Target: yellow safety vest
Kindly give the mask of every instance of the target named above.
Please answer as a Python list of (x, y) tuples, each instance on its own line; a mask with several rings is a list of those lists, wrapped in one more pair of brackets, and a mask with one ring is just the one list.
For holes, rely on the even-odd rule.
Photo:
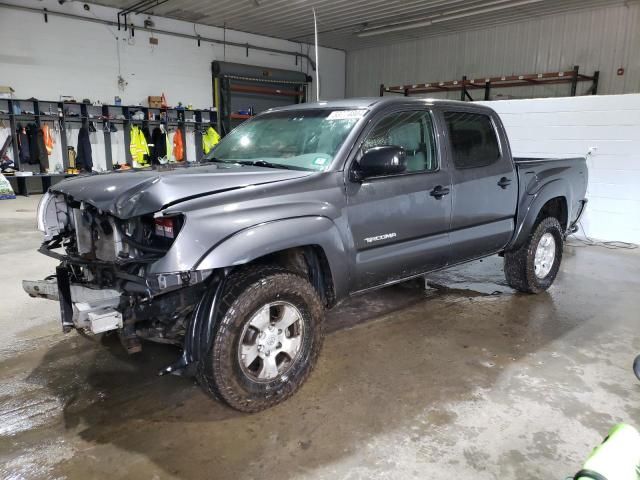
[(134, 163), (133, 167), (143, 167), (149, 165), (145, 159), (145, 154), (148, 158), (150, 151), (145, 136), (141, 129), (137, 126), (133, 125), (131, 128), (130, 141), (130, 152)]
[(205, 133), (203, 134), (202, 139), (203, 148), (204, 154), (208, 154), (211, 150), (220, 140), (220, 136), (217, 132), (213, 127), (209, 126)]

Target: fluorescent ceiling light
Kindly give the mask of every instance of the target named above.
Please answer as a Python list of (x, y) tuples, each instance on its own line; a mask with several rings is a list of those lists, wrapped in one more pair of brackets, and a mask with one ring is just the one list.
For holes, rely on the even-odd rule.
[[(463, 10), (461, 9), (452, 11), (412, 22), (392, 24), (361, 31), (356, 34), (359, 37), (366, 37), (399, 31), (409, 30), (432, 25), (438, 23), (473, 16), (480, 14), (536, 3), (544, 0), (522, 0), (511, 3), (503, 4), (462, 13), (455, 13)], [(499, 0), (492, 3), (502, 3), (506, 0)]]

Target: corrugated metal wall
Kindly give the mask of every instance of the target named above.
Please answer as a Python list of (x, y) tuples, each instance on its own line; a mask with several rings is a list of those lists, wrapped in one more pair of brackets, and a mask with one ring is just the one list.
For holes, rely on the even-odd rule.
[[(347, 52), (347, 96), (378, 96), (380, 84), (394, 85), (454, 80), (466, 75), (470, 78), (488, 76), (570, 70), (573, 65), (579, 65), (581, 73), (592, 74), (596, 69), (601, 71), (598, 94), (631, 93), (640, 91), (640, 3), (631, 2), (626, 6), (618, 6), (533, 18), (527, 21), (436, 37), (419, 39), (410, 42)], [(492, 98), (497, 94), (507, 98), (525, 98), (569, 95), (569, 84), (544, 86), (492, 90)], [(435, 97), (459, 98), (460, 92), (429, 95)], [(579, 85), (579, 92), (587, 90), (589, 84), (585, 82)], [(624, 76), (617, 76), (616, 72), (619, 67), (625, 68)], [(482, 100), (482, 91), (471, 92)]]

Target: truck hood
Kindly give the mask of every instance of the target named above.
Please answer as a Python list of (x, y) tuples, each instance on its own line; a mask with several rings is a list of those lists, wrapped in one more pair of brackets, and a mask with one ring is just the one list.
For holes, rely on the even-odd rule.
[(235, 164), (212, 164), (204, 166), (193, 166), (164, 171), (125, 171), (79, 177), (66, 180), (51, 187), (50, 191), (61, 193), (73, 200), (86, 202), (119, 218), (124, 219), (156, 212), (164, 208), (182, 201), (232, 190), (305, 177), (313, 173), (309, 171), (289, 170), (252, 166), (243, 166)]

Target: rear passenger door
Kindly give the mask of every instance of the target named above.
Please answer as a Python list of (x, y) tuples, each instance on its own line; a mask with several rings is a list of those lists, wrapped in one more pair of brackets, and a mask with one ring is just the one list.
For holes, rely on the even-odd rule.
[(517, 180), (508, 145), (501, 145), (496, 123), (491, 116), (475, 110), (453, 109), (443, 111), (442, 115), (448, 132), (448, 150), (452, 181), (452, 213), (450, 234), (452, 263), (458, 262), (479, 257), (499, 251), (508, 243), (513, 233), (517, 201)]

